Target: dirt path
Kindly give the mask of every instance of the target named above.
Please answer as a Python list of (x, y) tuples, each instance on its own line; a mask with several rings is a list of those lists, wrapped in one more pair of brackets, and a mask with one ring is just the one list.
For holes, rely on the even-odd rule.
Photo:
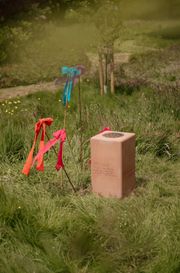
[[(0, 101), (2, 101), (8, 99), (14, 98), (18, 96), (25, 96), (29, 94), (38, 92), (39, 91), (55, 92), (59, 87), (54, 84), (56, 83), (52, 82), (48, 82), (46, 83), (42, 83), (34, 84), (26, 86), (19, 86), (7, 88), (4, 88), (0, 89)], [(97, 54), (87, 53), (87, 55), (91, 63), (91, 67), (89, 72), (91, 75), (95, 73), (98, 69), (98, 56)], [(116, 65), (122, 63), (128, 63), (131, 55), (130, 53), (115, 53), (115, 63)]]
[(47, 83), (41, 83), (25, 86), (21, 86), (6, 88), (0, 89), (0, 101), (2, 101), (6, 99), (9, 99), (14, 98), (18, 96), (25, 96), (29, 94), (38, 92), (39, 91), (56, 92), (54, 91), (58, 90), (58, 86), (56, 86), (54, 82), (51, 82)]

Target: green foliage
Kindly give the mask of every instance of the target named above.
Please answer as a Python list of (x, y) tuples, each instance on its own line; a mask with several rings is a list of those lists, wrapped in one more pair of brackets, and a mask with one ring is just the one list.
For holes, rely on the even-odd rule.
[(4, 27), (0, 28), (0, 65), (2, 65), (2, 64), (7, 62), (9, 56), (8, 47), (10, 40), (11, 42), (10, 32), (8, 27)]
[(122, 20), (119, 14), (119, 6), (114, 3), (107, 1), (108, 2), (103, 4), (105, 5), (100, 6), (95, 15), (94, 20), (96, 26), (99, 31), (99, 35), (101, 36), (102, 42), (102, 43), (106, 45), (113, 44), (116, 39), (120, 36), (120, 32), (122, 29)]
[(71, 22), (81, 22), (79, 23), (87, 22), (95, 25), (98, 31), (98, 35), (100, 39), (101, 44), (106, 45), (113, 44), (115, 40), (119, 37), (120, 33), (121, 30), (122, 32), (122, 24), (121, 19), (119, 13), (119, 8), (118, 1), (101, 1), (97, 3), (93, 6), (87, 1), (83, 1), (78, 8), (79, 9), (71, 9), (67, 10), (65, 19)]
[(37, 37), (37, 32), (40, 39), (42, 37), (40, 34), (44, 29), (44, 25), (46, 21), (51, 14), (51, 9), (48, 7), (41, 8), (38, 4), (32, 4), (31, 9), (25, 14), (22, 13), (19, 17), (13, 20), (8, 23), (1, 24), (0, 37), (0, 64), (6, 63), (19, 62), (20, 58), (22, 57), (22, 53), (27, 45), (31, 43), (34, 38)]

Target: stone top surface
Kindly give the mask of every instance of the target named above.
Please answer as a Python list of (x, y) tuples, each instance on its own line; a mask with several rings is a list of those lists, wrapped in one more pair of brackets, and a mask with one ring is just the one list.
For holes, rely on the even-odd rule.
[(99, 134), (92, 137), (91, 140), (97, 140), (109, 142), (115, 141), (116, 142), (123, 142), (133, 137), (135, 137), (135, 134), (133, 133), (126, 132), (110, 131), (107, 131), (103, 132)]

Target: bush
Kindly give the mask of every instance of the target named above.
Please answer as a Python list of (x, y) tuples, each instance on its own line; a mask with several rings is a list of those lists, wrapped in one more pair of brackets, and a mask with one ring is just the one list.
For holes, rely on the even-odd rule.
[(0, 29), (0, 65), (6, 63), (9, 57), (8, 46), (11, 40), (10, 32), (8, 27), (3, 27), (1, 28)]

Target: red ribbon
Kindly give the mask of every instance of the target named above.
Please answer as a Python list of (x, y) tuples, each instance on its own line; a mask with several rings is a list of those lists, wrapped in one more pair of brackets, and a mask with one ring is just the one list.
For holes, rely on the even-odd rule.
[(112, 130), (108, 127), (105, 127), (103, 130), (98, 133), (98, 134), (102, 133), (106, 131), (110, 131)]
[(66, 130), (64, 129), (60, 130), (59, 130), (53, 133), (54, 138), (48, 141), (45, 146), (41, 149), (40, 149), (38, 153), (35, 157), (33, 163), (33, 164), (41, 158), (42, 158), (44, 154), (50, 150), (59, 140), (60, 142), (60, 146), (59, 148), (57, 161), (56, 165), (56, 169), (57, 171), (64, 167), (63, 160), (63, 145), (66, 140)]
[[(46, 130), (46, 125), (49, 126), (52, 124), (53, 120), (52, 118), (42, 118), (44, 119), (39, 119), (39, 121), (35, 124), (34, 135), (34, 139), (32, 147), (24, 165), (22, 172), (24, 174), (28, 176), (31, 168), (32, 167), (33, 157), (34, 151), (38, 137), (39, 134), (42, 128), (41, 141), (40, 139), (39, 150), (40, 150), (44, 147), (44, 143)], [(44, 171), (43, 155), (40, 155), (42, 156), (38, 158), (37, 167), (35, 168), (39, 171)]]

